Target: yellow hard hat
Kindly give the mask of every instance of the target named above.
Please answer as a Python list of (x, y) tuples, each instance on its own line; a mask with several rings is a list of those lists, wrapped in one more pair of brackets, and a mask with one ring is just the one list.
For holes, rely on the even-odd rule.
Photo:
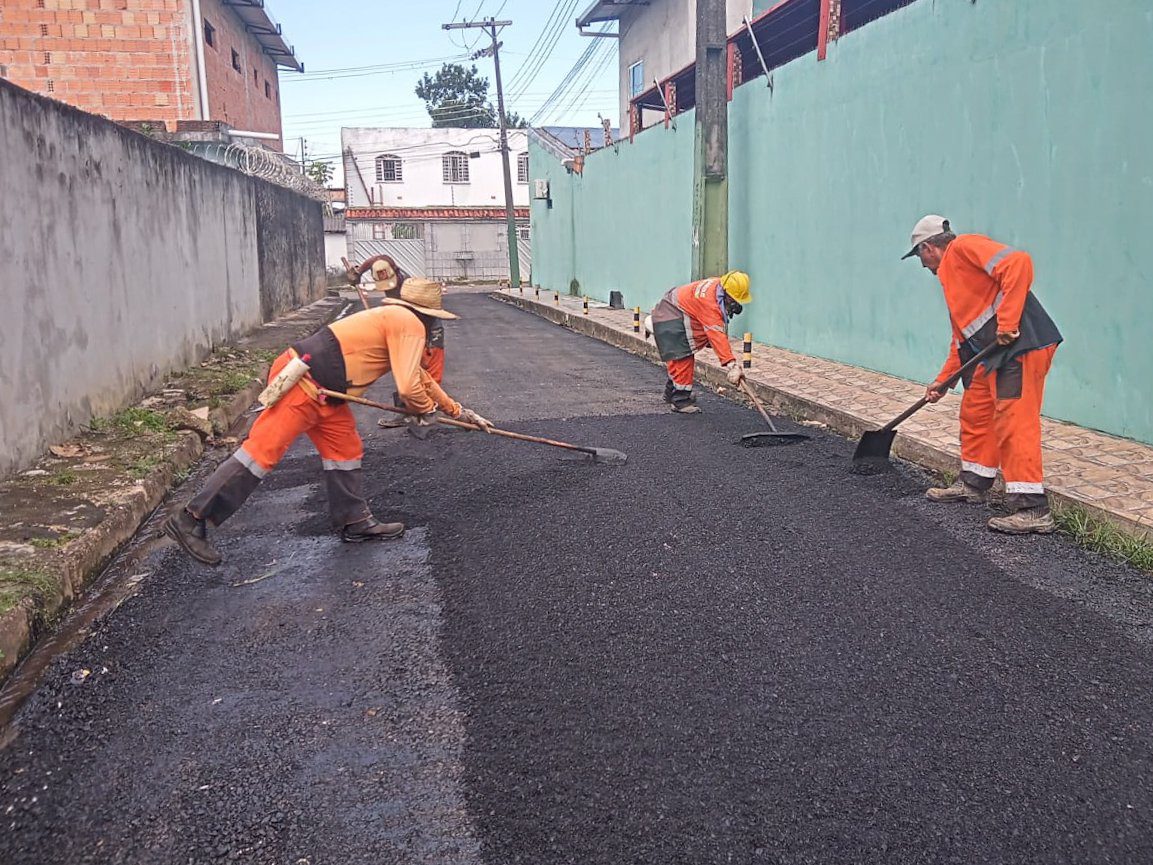
[(740, 271), (729, 271), (720, 278), (721, 285), (725, 292), (733, 299), (742, 305), (746, 305), (751, 302), (750, 281), (747, 273)]

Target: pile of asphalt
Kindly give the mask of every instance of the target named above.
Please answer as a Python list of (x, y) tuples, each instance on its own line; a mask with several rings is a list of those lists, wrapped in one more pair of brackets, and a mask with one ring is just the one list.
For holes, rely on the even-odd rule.
[(543, 447), (442, 430), (423, 443), (377, 429), (365, 410), (367, 481), (378, 516), (418, 527), (398, 546), (342, 547), (328, 535), (316, 458), (299, 446), (219, 536), (228, 564), (210, 572), (163, 548), (154, 552), (143, 590), (59, 663), (19, 716), (19, 735), (0, 755), (0, 860), (26, 862), (473, 862), (504, 863), (837, 862), (1144, 862), (1153, 848), (1153, 675), (1150, 663), (1153, 609), (1146, 578), (1053, 538), (991, 537), (982, 507), (929, 508), (918, 474), (850, 475), (851, 444), (827, 433), (792, 448), (744, 449), (735, 442), (761, 423), (752, 411), (707, 395), (701, 416), (670, 416), (659, 404), (660, 372), (648, 363), (481, 298), (456, 298), (465, 319), (449, 327), (448, 389), (503, 426), (628, 452), (627, 466), (595, 466)]

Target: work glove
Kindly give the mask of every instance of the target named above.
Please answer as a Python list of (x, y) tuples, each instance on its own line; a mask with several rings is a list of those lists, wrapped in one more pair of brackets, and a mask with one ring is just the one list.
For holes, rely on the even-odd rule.
[(458, 420), (479, 426), (485, 433), (491, 433), (493, 427), (492, 423), (476, 412), (470, 409), (462, 407)]
[(1001, 346), (1008, 346), (1015, 342), (1020, 337), (1020, 333), (1019, 329), (1014, 331), (998, 331), (996, 337), (997, 344)]
[(744, 372), (740, 365), (734, 360), (725, 366), (726, 374), (729, 384), (735, 387), (739, 386), (741, 382), (745, 377)]
[(406, 432), (415, 438), (422, 441), (428, 438), (429, 433), (436, 422), (437, 412), (433, 411), (424, 414), (412, 415), (406, 416)]

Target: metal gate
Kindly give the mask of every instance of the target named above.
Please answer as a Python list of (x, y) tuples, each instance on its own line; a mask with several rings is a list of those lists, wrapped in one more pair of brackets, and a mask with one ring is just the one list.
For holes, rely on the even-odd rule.
[(412, 275), (423, 275), (427, 273), (427, 264), (425, 240), (427, 224), (418, 222), (396, 222), (390, 223), (358, 221), (347, 221), (349, 240), (349, 249), (354, 263), (362, 262), (371, 257), (384, 254), (392, 257), (401, 269)]

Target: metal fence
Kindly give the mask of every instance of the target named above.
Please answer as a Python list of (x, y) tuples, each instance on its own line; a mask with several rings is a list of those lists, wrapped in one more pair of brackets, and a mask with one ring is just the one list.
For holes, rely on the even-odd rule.
[[(384, 221), (348, 219), (347, 224), (349, 249), (353, 260), (362, 261), (375, 255), (391, 255), (400, 267), (410, 273), (447, 281), (498, 281), (510, 278), (506, 222), (492, 220)], [(522, 281), (527, 281), (531, 270), (531, 245), (529, 224), (518, 224), (518, 250)]]

